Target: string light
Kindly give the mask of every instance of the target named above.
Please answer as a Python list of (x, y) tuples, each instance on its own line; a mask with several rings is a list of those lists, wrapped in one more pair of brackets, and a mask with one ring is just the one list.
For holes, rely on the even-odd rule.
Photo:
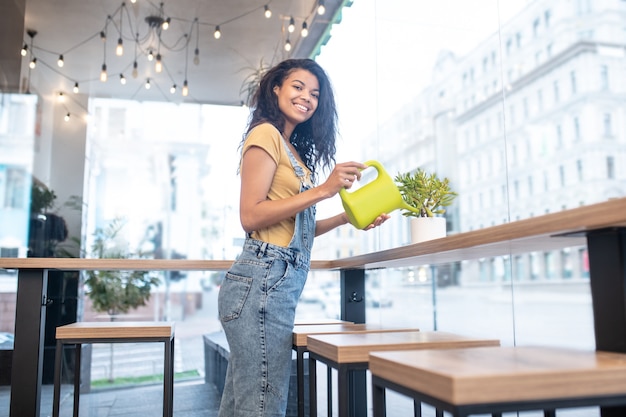
[(150, 78), (147, 78), (145, 85), (145, 87), (148, 91), (151, 87), (151, 85)]
[(108, 77), (107, 72), (107, 68), (106, 64), (103, 64), (101, 70), (100, 77), (100, 81), (102, 82), (106, 82)]
[(188, 83), (186, 79), (185, 78), (183, 85), (182, 91), (182, 95), (186, 97), (187, 95), (188, 97)]
[[(131, 73), (133, 78), (137, 78), (139, 74), (137, 57), (139, 53), (146, 56), (149, 61), (156, 60), (154, 70), (157, 74), (163, 72), (163, 66), (164, 62), (160, 52), (162, 42), (161, 37), (161, 31), (169, 28), (171, 23), (181, 19), (169, 17), (165, 18), (163, 10), (164, 3), (160, 3), (159, 11), (145, 17), (145, 21), (149, 24), (152, 34), (140, 36), (139, 30), (135, 37), (135, 54)], [(126, 3), (122, 2), (121, 6), (113, 13), (107, 16), (107, 20), (102, 30), (98, 31), (88, 39), (78, 44), (80, 46), (90, 39), (99, 37), (104, 45), (104, 57), (99, 78), (101, 82), (106, 82), (108, 78), (106, 54), (108, 38), (108, 23), (113, 23), (118, 36), (115, 52), (117, 56), (124, 56), (124, 46), (123, 25), (129, 26), (128, 19), (123, 19), (123, 14), (129, 12), (126, 8)], [(294, 33), (296, 21), (302, 20), (300, 35), (302, 39), (310, 34), (307, 21), (311, 19), (311, 15), (324, 14), (325, 10), (324, 0), (314, 0), (314, 6), (310, 12), (309, 16), (289, 16), (287, 29), (288, 33)], [(189, 37), (194, 28), (193, 23), (196, 27), (196, 44), (193, 52), (192, 63), (200, 66), (199, 45), (199, 22), (196, 16), (189, 32), (185, 36), (187, 50), (191, 47)], [(27, 31), (31, 37), (31, 45), (25, 42), (19, 53), (25, 57), (30, 55), (29, 68), (34, 70), (37, 65), (37, 58), (33, 54), (32, 37), (38, 32), (34, 31)], [(77, 47), (73, 47), (58, 55), (57, 65), (60, 69), (65, 67), (64, 56)], [(268, 2), (262, 6), (264, 18), (268, 19), (272, 17), (273, 13)], [(185, 77), (182, 89), (183, 96), (187, 96), (189, 91), (187, 72), (185, 67)], [(214, 25), (213, 35), (215, 39), (222, 39), (221, 25)], [(290, 52), (294, 47), (288, 35), (283, 47), (285, 51)], [(158, 48), (151, 46), (146, 48), (147, 39), (151, 41), (158, 41)], [(121, 84), (126, 84), (127, 80), (124, 74), (118, 72)], [(173, 83), (169, 91), (173, 94), (178, 91), (177, 84)], [(74, 82), (73, 91), (76, 95), (79, 91), (79, 82)], [(227, 24), (250, 13), (247, 13), (222, 23)], [(169, 50), (176, 50), (174, 45), (163, 44)], [(151, 79), (147, 78), (145, 87), (150, 88)], [(187, 51), (186, 67), (190, 56)], [(131, 0), (134, 5), (137, 0)], [(50, 67), (45, 62), (45, 66)]]
[(58, 102), (62, 103), (65, 102), (65, 97), (63, 93), (64, 92), (59, 92), (57, 98), (58, 96)]
[(161, 58), (161, 55), (159, 54), (156, 55), (155, 70), (157, 73), (161, 73), (163, 69)]
[(67, 122), (69, 122), (70, 118), (70, 113), (68, 112), (64, 117), (64, 121)]
[(324, 15), (326, 11), (325, 5), (323, 0), (319, 0), (317, 11), (318, 15)]

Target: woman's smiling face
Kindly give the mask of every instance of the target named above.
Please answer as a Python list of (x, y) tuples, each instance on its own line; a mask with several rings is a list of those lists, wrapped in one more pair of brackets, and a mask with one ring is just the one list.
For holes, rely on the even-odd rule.
[(286, 77), (281, 86), (274, 87), (274, 91), (277, 96), (279, 108), (284, 115), (286, 124), (285, 131), (289, 130), (289, 135), (298, 124), (305, 122), (310, 119), (317, 108), (320, 93), (319, 84), (317, 77), (307, 70), (301, 69), (295, 69)]

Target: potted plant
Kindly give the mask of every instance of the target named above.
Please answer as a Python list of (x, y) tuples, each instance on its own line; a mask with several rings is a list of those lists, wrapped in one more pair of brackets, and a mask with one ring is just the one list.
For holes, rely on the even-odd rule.
[(440, 216), (446, 212), (445, 207), (450, 206), (458, 194), (450, 188), (450, 180), (446, 178), (440, 179), (436, 173), (429, 173), (419, 167), (416, 171), (397, 174), (394, 179), (405, 202), (416, 209), (415, 211), (403, 209), (401, 214), (411, 218), (411, 230), (412, 242), (416, 243), (446, 236), (446, 223), (445, 218)]

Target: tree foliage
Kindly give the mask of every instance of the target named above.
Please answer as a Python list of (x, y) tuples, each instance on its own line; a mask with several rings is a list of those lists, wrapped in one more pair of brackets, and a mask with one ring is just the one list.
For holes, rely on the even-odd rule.
[[(87, 277), (84, 283), (88, 286), (87, 294), (92, 301), (94, 310), (107, 313), (112, 317), (144, 305), (149, 300), (152, 287), (160, 284), (159, 278), (151, 276), (147, 271), (87, 271)], [(98, 228), (94, 233), (94, 242), (91, 249), (93, 258), (110, 259), (125, 259), (132, 258), (137, 256), (129, 252), (127, 243), (120, 234), (125, 222), (117, 217), (106, 228)]]

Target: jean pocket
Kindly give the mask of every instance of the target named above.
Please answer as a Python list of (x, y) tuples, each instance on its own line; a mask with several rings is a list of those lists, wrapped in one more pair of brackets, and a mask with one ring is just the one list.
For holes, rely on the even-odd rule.
[(218, 309), (220, 320), (224, 322), (230, 321), (236, 319), (240, 316), (251, 289), (253, 278), (236, 275), (229, 272), (227, 273), (220, 289), (218, 301)]

